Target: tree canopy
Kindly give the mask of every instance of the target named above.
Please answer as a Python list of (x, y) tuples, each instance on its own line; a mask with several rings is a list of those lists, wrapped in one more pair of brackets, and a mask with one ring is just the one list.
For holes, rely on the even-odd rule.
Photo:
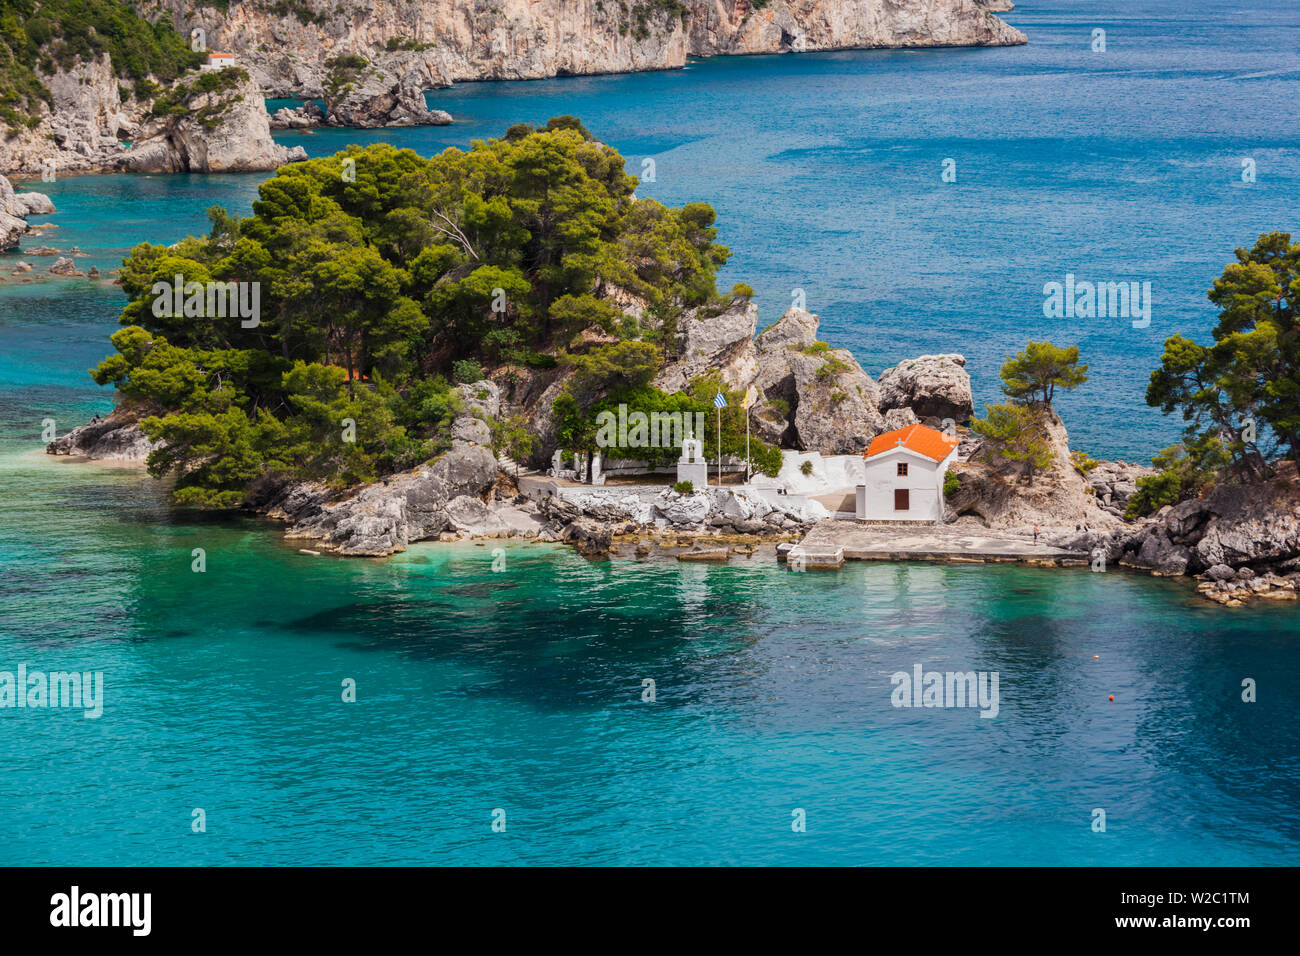
[(1249, 476), (1262, 477), (1268, 473), (1271, 460), (1282, 454), (1300, 463), (1300, 325), (1295, 304), (1300, 297), (1300, 248), (1286, 232), (1263, 233), (1251, 249), (1236, 249), (1235, 259), (1214, 282), (1207, 296), (1220, 310), (1211, 345), (1202, 345), (1178, 334), (1166, 340), (1160, 368), (1152, 372), (1146, 402), (1168, 413), (1179, 411), (1186, 423), (1184, 445), (1189, 453), (1226, 454), (1229, 466)]
[[(148, 462), (154, 474), (176, 473), (179, 499), (221, 507), (241, 503), (255, 479), (272, 471), (348, 483), (414, 464), (445, 445), (454, 399), (446, 378), (485, 361), (547, 368), (571, 360), (592, 391), (645, 386), (660, 360), (660, 347), (683, 309), (719, 300), (713, 277), (730, 252), (717, 243), (713, 209), (699, 202), (673, 209), (633, 195), (637, 182), (615, 150), (592, 139), (576, 120), (559, 117), (544, 129), (512, 128), (510, 137), (447, 150), (432, 159), (382, 143), (284, 167), (261, 186), (250, 217), (239, 219), (214, 206), (211, 232), (167, 247), (142, 243), (125, 260), (120, 281), (128, 297), (112, 354), (93, 371), (96, 380), (157, 411), (142, 423), (147, 433), (169, 444)], [(246, 322), (224, 310), (159, 307), (159, 288), (206, 289), (257, 290), (258, 317)], [(569, 339), (593, 328), (603, 337), (597, 346), (567, 359)], [(643, 304), (644, 323), (630, 320), (614, 302), (632, 298)], [(343, 437), (343, 419), (355, 422), (351, 440)]]
[(1006, 358), (1000, 372), (1003, 383), (1002, 390), (1014, 401), (1021, 403), (1038, 403), (1051, 406), (1057, 388), (1070, 391), (1087, 381), (1088, 364), (1079, 364), (1079, 346), (1057, 347), (1048, 342), (1030, 341), (1024, 350)]

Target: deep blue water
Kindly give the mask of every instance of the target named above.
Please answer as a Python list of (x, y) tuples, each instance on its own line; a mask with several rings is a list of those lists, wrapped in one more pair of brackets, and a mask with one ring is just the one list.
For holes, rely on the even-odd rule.
[[(723, 569), (590, 561), (548, 546), (509, 545), (505, 573), (492, 573), (490, 547), (421, 545), (388, 561), (304, 557), (266, 524), (175, 510), (141, 473), (61, 462), (40, 454), (40, 421), (53, 417), (61, 431), (112, 404), (84, 373), (105, 354), (122, 297), (108, 282), (21, 282), (1, 269), (0, 291), (0, 665), (104, 671), (105, 716), (0, 708), (0, 817), (8, 826), (0, 863), (456, 863), (1277, 864), (1295, 861), (1300, 838), (1300, 732), (1296, 728), (1300, 624), (1293, 606), (1226, 611), (1194, 600), (1185, 584), (1131, 575), (994, 566), (852, 565), (836, 573), (794, 575), (761, 558)], [(672, 203), (709, 200), (734, 256), (719, 284), (751, 283), (770, 322), (802, 287), (830, 342), (849, 346), (871, 372), (920, 352), (964, 351), (981, 400), (995, 399), (997, 360), (1030, 337), (1080, 342), (1094, 378), (1062, 407), (1076, 444), (1100, 455), (1145, 458), (1175, 437), (1177, 427), (1141, 403), (1145, 379), (1169, 333), (1207, 334), (1214, 315), (1203, 294), (1236, 247), (1295, 218), (1300, 14), (1293, 2), (1257, 3), (1027, 3), (1006, 18), (1030, 35), (1026, 48), (709, 59), (677, 72), (454, 87), (428, 97), (458, 119), (450, 128), (285, 134), (321, 156), (351, 141), (388, 140), (426, 153), (567, 112), (657, 176), (642, 192)], [(208, 205), (247, 212), (262, 176), (77, 177), (39, 186), (59, 204), (46, 243), (88, 251), (81, 264), (114, 268), (130, 245), (204, 231)], [(1040, 288), (1068, 271), (1096, 279), (1150, 279), (1156, 302), (1151, 328), (1135, 331), (1124, 320), (1046, 321)], [(889, 674), (921, 663), (926, 669), (999, 671), (1002, 712), (990, 721), (971, 710), (891, 708)], [(1258, 703), (1240, 702), (1245, 677), (1260, 681)], [(1107, 53), (1088, 49), (1093, 27), (1107, 30)], [(207, 811), (208, 833), (189, 832), (195, 807)], [(358, 703), (339, 700), (344, 678), (357, 680)], [(1239, 180), (1245, 156), (1257, 160), (1257, 183)], [(1107, 810), (1107, 833), (1091, 832), (1093, 808)], [(957, 160), (957, 183), (939, 180), (946, 157)], [(507, 832), (490, 831), (492, 809), (506, 810)], [(208, 570), (191, 573), (191, 550), (202, 547)], [(802, 808), (809, 830), (792, 833), (791, 811)], [(645, 678), (658, 683), (655, 703), (640, 701)]]

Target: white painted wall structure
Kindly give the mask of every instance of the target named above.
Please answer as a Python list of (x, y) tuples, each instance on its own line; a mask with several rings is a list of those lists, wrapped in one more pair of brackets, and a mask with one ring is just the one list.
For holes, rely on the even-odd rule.
[[(942, 520), (944, 507), (942, 490), (944, 477), (957, 452), (954, 444), (945, 457), (937, 460), (903, 445), (896, 445), (865, 459), (865, 481), (857, 486), (857, 506), (856, 515), (859, 520), (937, 522)], [(908, 508), (902, 511), (896, 507), (896, 490), (908, 490)], [(898, 473), (900, 464), (907, 464), (906, 476)]]

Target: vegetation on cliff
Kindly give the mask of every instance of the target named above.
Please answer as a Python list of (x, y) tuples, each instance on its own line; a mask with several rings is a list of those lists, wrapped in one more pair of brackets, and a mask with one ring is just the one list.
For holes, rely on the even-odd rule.
[[(148, 436), (167, 442), (148, 462), (154, 475), (176, 474), (178, 500), (209, 506), (238, 506), (261, 477), (276, 474), (350, 484), (412, 466), (447, 446), (456, 407), (447, 377), (486, 365), (574, 369), (564, 408), (576, 422), (604, 397), (649, 385), (682, 310), (719, 303), (713, 276), (730, 253), (715, 241), (714, 212), (701, 202), (674, 209), (633, 195), (637, 183), (616, 151), (592, 139), (573, 118), (559, 118), (542, 129), (515, 128), (506, 139), (475, 142), (469, 151), (450, 149), (431, 159), (381, 143), (286, 167), (261, 186), (250, 218), (236, 219), (214, 206), (211, 234), (169, 247), (141, 244), (125, 261), (120, 282), (129, 298), (111, 354), (92, 374), (153, 414), (141, 423)], [(204, 289), (258, 289), (259, 317), (251, 323), (204, 306)], [(636, 320), (614, 305), (612, 295), (645, 303)], [(178, 281), (188, 307), (169, 307)]]
[(50, 103), (50, 94), (36, 71), (46, 74), (109, 54), (115, 75), (133, 81), (142, 96), (154, 92), (153, 81), (168, 83), (202, 64), (206, 54), (194, 51), (166, 18), (154, 24), (140, 16), (132, 4), (116, 0), (9, 0), (0, 0), (0, 121), (11, 128), (22, 126), (34, 127), (39, 121), (39, 103)]
[(1006, 403), (986, 406), (986, 417), (972, 419), (971, 429), (986, 440), (991, 455), (1008, 462), (1017, 463), (1029, 484), (1033, 485), (1034, 475), (1051, 466), (1055, 456), (1046, 436), (1046, 417), (1052, 415), (1052, 402), (1058, 389), (1073, 390), (1087, 381), (1088, 365), (1079, 363), (1079, 346), (1057, 347), (1048, 342), (1030, 341), (1023, 351), (1007, 356), (1000, 371), (1003, 392), (1011, 399)]

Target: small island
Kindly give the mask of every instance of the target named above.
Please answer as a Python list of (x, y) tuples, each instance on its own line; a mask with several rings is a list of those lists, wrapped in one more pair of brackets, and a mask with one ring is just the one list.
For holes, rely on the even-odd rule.
[[(384, 556), (419, 541), (512, 536), (573, 543), (586, 554), (674, 555), (689, 560), (749, 559), (762, 546), (801, 567), (859, 558), (1028, 561), (1044, 565), (1120, 566), (1200, 579), (1197, 590), (1222, 604), (1295, 599), (1300, 568), (1296, 459), (1300, 452), (1300, 370), (1293, 299), (1300, 293), (1300, 247), (1282, 232), (1263, 235), (1216, 279), (1209, 298), (1221, 311), (1211, 346), (1170, 337), (1145, 399), (1188, 422), (1184, 439), (1147, 466), (1103, 461), (1071, 448), (1053, 398), (1088, 381), (1078, 348), (1031, 341), (1001, 368), (1005, 401), (976, 414), (962, 355), (908, 358), (872, 379), (849, 353), (818, 339), (819, 318), (797, 303), (761, 333), (752, 291), (742, 283), (721, 294), (714, 278), (730, 255), (704, 202), (673, 208), (639, 196), (622, 157), (567, 115), (430, 158), (381, 144), (287, 166), (262, 185), (251, 216), (240, 220), (214, 206), (210, 233), (166, 247), (142, 243), (124, 262), (120, 283), (129, 300), (95, 380), (120, 396), (114, 414), (51, 442), (50, 453), (143, 462), (184, 506), (255, 511), (288, 523), (288, 536), (345, 556)], [(895, 497), (893, 518), (862, 510), (868, 463), (884, 462), (916, 489)]]

